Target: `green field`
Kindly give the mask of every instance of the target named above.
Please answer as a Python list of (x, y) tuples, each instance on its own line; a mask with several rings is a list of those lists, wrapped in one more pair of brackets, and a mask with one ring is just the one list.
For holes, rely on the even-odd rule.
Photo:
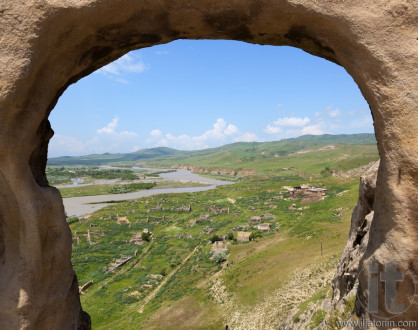
[[(189, 324), (195, 316), (183, 311), (181, 318), (175, 317), (166, 310), (172, 306), (181, 311), (184, 301), (198, 301), (199, 320), (199, 324), (205, 327), (218, 327), (227, 322), (222, 313), (222, 304), (216, 305), (209, 289), (213, 285), (211, 278), (219, 274), (229, 293), (234, 295), (238, 306), (250, 308), (284, 285), (294, 271), (301, 267), (308, 268), (330, 260), (331, 255), (336, 261), (345, 244), (348, 231), (350, 214), (357, 197), (358, 181), (327, 178), (310, 181), (313, 185), (327, 187), (329, 191), (325, 200), (311, 204), (303, 211), (288, 210), (292, 203), (301, 208), (299, 200), (288, 200), (282, 185), (299, 185), (307, 182), (301, 178), (276, 177), (269, 180), (245, 180), (232, 186), (219, 187), (215, 190), (193, 194), (163, 195), (113, 205), (96, 212), (87, 220), (83, 219), (71, 225), (74, 235), (73, 264), (81, 285), (91, 280), (96, 283), (82, 295), (83, 306), (91, 315), (95, 328), (122, 328), (150, 325), (157, 326), (165, 317), (167, 324)], [(255, 241), (247, 243), (230, 242), (227, 262), (229, 266), (223, 269), (224, 264), (210, 259), (210, 237), (215, 233), (219, 235), (236, 234), (232, 229), (240, 225), (247, 225), (250, 217), (268, 212), (275, 216), (275, 220), (265, 220), (272, 224), (272, 230)], [(144, 307), (143, 313), (136, 312), (141, 308), (142, 302), (153, 289), (142, 288), (150, 279), (146, 276), (150, 274), (163, 274), (167, 277), (196, 246), (197, 251), (159, 291), (157, 295)], [(129, 242), (134, 233), (140, 233), (145, 227), (153, 233), (151, 241), (139, 246)], [(136, 250), (138, 255), (114, 272), (106, 272), (105, 267), (122, 255), (134, 256)], [(210, 213), (213, 206), (219, 209), (229, 207), (230, 214), (211, 215), (209, 219), (198, 221), (191, 227), (189, 221), (199, 219), (200, 215)], [(116, 224), (116, 215), (126, 215), (131, 225)], [(178, 211), (182, 205), (191, 205), (191, 212)], [(158, 205), (163, 205), (163, 210), (147, 212)], [(90, 244), (85, 236), (90, 231)], [(323, 241), (323, 256), (319, 253)], [(342, 217), (334, 217), (339, 211)], [(285, 199), (275, 199), (282, 195)], [(208, 228), (214, 230), (209, 235)]]
[(117, 169), (103, 168), (92, 166), (47, 166), (46, 173), (48, 180), (51, 185), (68, 184), (72, 182), (71, 179), (79, 178), (83, 179), (87, 183), (96, 180), (110, 180), (115, 179), (126, 180), (130, 181), (139, 179), (140, 176), (145, 174), (145, 172), (140, 170), (134, 171), (130, 169)]
[[(192, 182), (184, 182), (159, 180), (159, 174), (172, 172), (174, 170), (154, 171), (148, 172), (144, 170), (128, 168), (124, 169), (114, 168), (101, 168), (93, 166), (48, 166), (46, 172), (50, 185), (57, 185), (63, 198), (99, 195), (116, 194), (121, 194), (156, 188), (174, 188), (207, 186), (207, 184)], [(83, 184), (71, 185), (72, 179), (81, 179)], [(112, 183), (106, 183), (106, 179), (116, 181)]]
[(134, 189), (128, 189), (131, 191), (123, 190), (119, 190), (122, 192), (115, 192), (118, 187), (128, 186), (130, 183), (121, 185), (119, 184), (98, 185), (78, 186), (73, 187), (59, 188), (59, 190), (63, 198), (72, 197), (88, 196), (99, 195), (105, 195), (110, 194), (131, 192), (148, 189), (157, 188), (175, 188), (192, 187), (196, 187), (207, 186), (206, 184), (190, 182), (166, 181), (158, 182), (154, 185), (150, 186), (139, 185)]
[[(268, 151), (266, 144), (253, 147), (246, 144), (238, 144), (228, 151), (220, 151), (210, 156), (196, 155), (184, 160), (183, 164), (214, 169), (225, 167), (237, 172), (240, 167), (253, 170), (252, 174), (221, 174), (211, 171), (203, 175), (235, 181), (235, 185), (219, 186), (213, 190), (196, 193), (158, 195), (114, 204), (81, 219), (72, 218), (70, 227), (73, 234), (73, 264), (81, 286), (91, 280), (95, 283), (81, 295), (83, 308), (91, 315), (94, 329), (161, 328), (167, 329), (188, 328), (224, 329), (226, 324), (234, 328), (248, 328), (279, 327), (294, 308), (298, 308), (291, 321), (295, 323), (300, 322), (300, 316), (318, 302), (332, 295), (330, 283), (340, 254), (346, 243), (352, 210), (357, 200), (359, 177), (334, 177), (332, 173), (351, 170), (377, 159), (376, 146), (371, 144), (344, 144), (332, 143), (333, 147), (310, 141), (300, 152), (286, 150), (286, 155), (275, 157), (277, 150)], [(322, 200), (306, 204), (301, 203), (302, 196), (291, 197), (287, 188), (302, 185), (327, 188), (326, 197)], [(215, 254), (211, 252), (214, 235), (226, 237), (227, 251)], [(252, 216), (268, 215), (262, 221), (270, 224), (270, 232), (261, 232), (249, 221)], [(313, 316), (309, 327), (315, 327), (330, 316), (318, 309)], [(237, 242), (237, 233), (244, 230), (256, 234), (257, 238), (249, 242)], [(129, 261), (112, 271), (108, 268), (122, 256), (132, 257)], [(158, 165), (178, 165), (176, 155), (169, 159), (158, 159)], [(118, 224), (118, 217), (126, 217), (129, 223)], [(142, 238), (141, 246), (133, 243), (134, 236)], [(332, 315), (333, 321), (342, 315)], [(347, 314), (352, 302), (348, 301)], [(144, 231), (152, 233), (149, 237)]]

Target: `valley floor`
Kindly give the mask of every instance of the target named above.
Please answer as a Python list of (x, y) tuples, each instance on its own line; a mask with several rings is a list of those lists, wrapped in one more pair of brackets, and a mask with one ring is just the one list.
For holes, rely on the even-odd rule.
[[(232, 329), (277, 328), (290, 316), (293, 324), (304, 321), (312, 304), (329, 298), (332, 278), (338, 258), (346, 242), (352, 209), (357, 199), (358, 179), (321, 177), (308, 179), (297, 176), (289, 175), (264, 178), (243, 178), (233, 185), (220, 186), (215, 189), (196, 193), (165, 194), (112, 204), (72, 223), (73, 241), (73, 264), (81, 285), (93, 280), (92, 285), (81, 294), (83, 307), (92, 317), (93, 329), (154, 328), (158, 329), (199, 328), (223, 328), (228, 324)], [(301, 204), (303, 195), (291, 196), (288, 188), (304, 185), (327, 188), (326, 198), (313, 203)], [(309, 321), (312, 326), (321, 324), (324, 312), (320, 308), (311, 313)], [(238, 232), (252, 232), (253, 240), (249, 242), (237, 242)], [(269, 224), (270, 230), (266, 232), (258, 230), (258, 222)], [(132, 258), (112, 270), (114, 265), (124, 256)], [(221, 251), (215, 251), (213, 241), (224, 240), (220, 243)], [(126, 217), (127, 222), (119, 221)]]

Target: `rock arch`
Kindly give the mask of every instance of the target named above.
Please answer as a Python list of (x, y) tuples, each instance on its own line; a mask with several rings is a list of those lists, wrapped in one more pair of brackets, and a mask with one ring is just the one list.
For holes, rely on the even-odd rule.
[[(417, 112), (418, 94), (418, 2), (410, 0), (383, 1), (283, 0), (202, 0), (198, 1), (180, 0), (50, 0), (10, 1), (0, 1), (0, 328), (57, 328), (64, 329), (89, 328), (88, 319), (80, 307), (76, 279), (71, 266), (71, 236), (65, 220), (61, 197), (56, 189), (49, 187), (45, 175), (48, 142), (53, 134), (47, 117), (65, 89), (74, 82), (131, 50), (180, 39), (230, 39), (262, 44), (294, 46), (342, 65), (355, 80), (371, 108), (381, 161), (375, 194), (373, 223), (370, 232), (370, 241), (363, 262), (377, 261), (380, 266), (395, 258), (399, 270), (417, 273), (418, 203), (418, 116)], [(417, 319), (417, 301), (400, 319)], [(367, 277), (360, 277), (360, 293), (367, 297)], [(411, 281), (401, 286), (400, 294), (411, 297)]]

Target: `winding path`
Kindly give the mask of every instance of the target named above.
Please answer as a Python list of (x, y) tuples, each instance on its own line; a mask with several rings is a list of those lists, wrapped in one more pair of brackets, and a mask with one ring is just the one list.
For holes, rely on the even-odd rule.
[(189, 259), (197, 250), (200, 246), (199, 244), (181, 263), (181, 264), (176, 267), (171, 273), (167, 275), (165, 279), (144, 299), (141, 306), (138, 310), (138, 313), (143, 313), (143, 311), (147, 303), (156, 296), (161, 289), (169, 280), (173, 276), (177, 273), (180, 269)]

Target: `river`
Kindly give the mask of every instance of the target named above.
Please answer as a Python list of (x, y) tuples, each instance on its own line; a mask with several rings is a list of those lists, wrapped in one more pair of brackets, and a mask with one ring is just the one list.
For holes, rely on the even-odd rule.
[(224, 185), (233, 184), (234, 182), (218, 180), (203, 177), (199, 175), (195, 174), (188, 170), (176, 170), (175, 172), (165, 173), (161, 173), (160, 175), (164, 180), (186, 182), (196, 182), (200, 183), (211, 184), (210, 186), (177, 188), (156, 188), (129, 193), (121, 194), (115, 194), (101, 195), (77, 197), (63, 198), (64, 205), (67, 216), (76, 216), (80, 217), (98, 210), (109, 205), (108, 201), (115, 201), (135, 199), (154, 195), (170, 193), (181, 193), (207, 191), (215, 188), (219, 185)]

